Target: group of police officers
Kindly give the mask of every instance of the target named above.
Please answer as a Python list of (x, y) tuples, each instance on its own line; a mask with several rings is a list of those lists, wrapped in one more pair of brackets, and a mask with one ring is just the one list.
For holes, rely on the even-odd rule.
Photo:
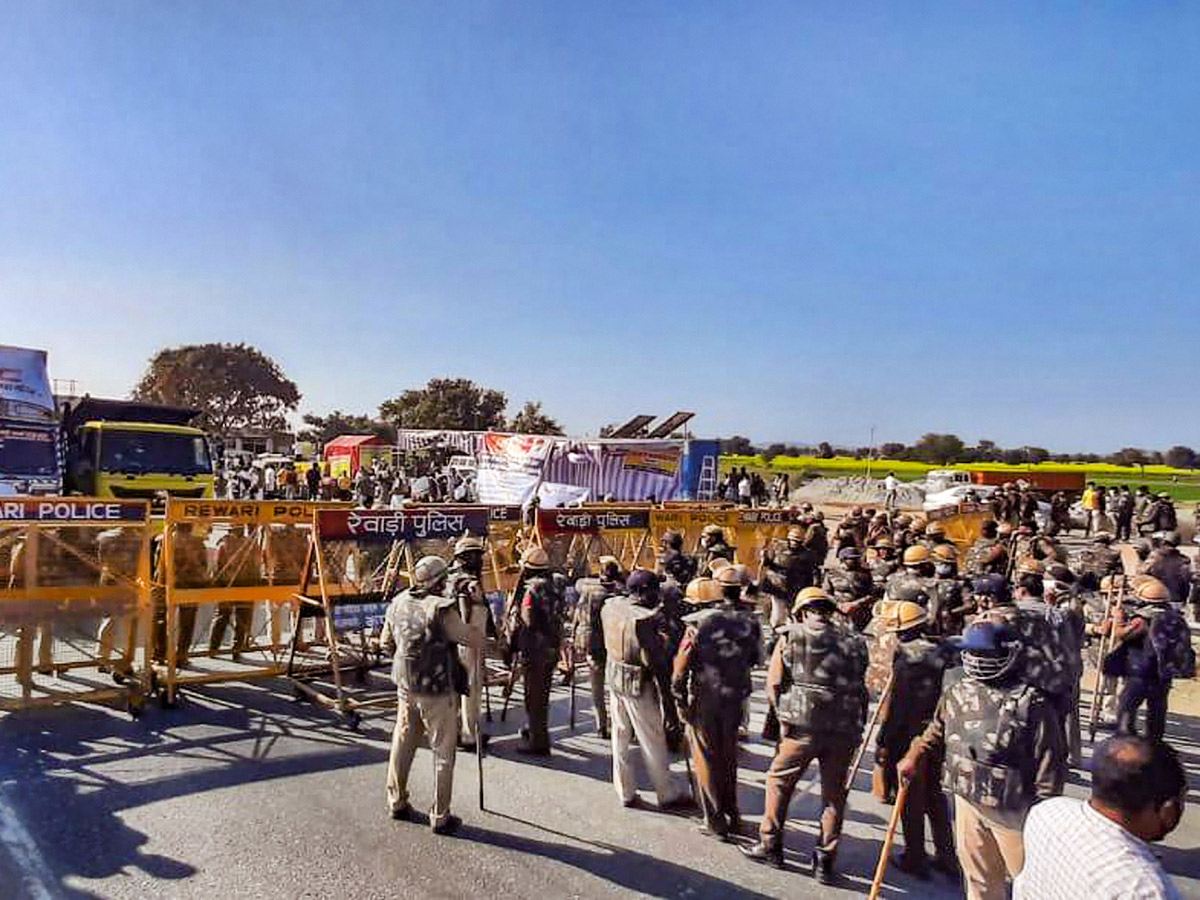
[[(702, 832), (737, 845), (751, 859), (783, 867), (784, 827), (792, 795), (811, 762), (817, 761), (821, 807), (819, 831), (807, 868), (823, 884), (833, 883), (843, 816), (864, 740), (874, 732), (874, 790), (886, 803), (900, 802), (905, 846), (893, 864), (920, 879), (940, 873), (963, 882), (968, 898), (1003, 897), (1023, 858), (1021, 823), (1034, 802), (1061, 793), (1069, 765), (1081, 764), (1080, 682), (1087, 642), (1097, 645), (1103, 693), (1117, 705), (1108, 724), (1132, 732), (1145, 705), (1147, 737), (1162, 740), (1171, 680), (1192, 674), (1195, 660), (1181, 606), (1199, 596), (1176, 533), (1158, 533), (1129, 577), (1110, 534), (1100, 531), (1075, 558), (1030, 518), (990, 520), (962, 557), (939, 522), (854, 508), (829, 535), (821, 511), (799, 509), (785, 539), (766, 548), (757, 572), (739, 563), (720, 525), (706, 526), (692, 555), (676, 531), (663, 535), (656, 567), (623, 573), (615, 557), (601, 557), (597, 574), (577, 580), (571, 607), (567, 581), (539, 545), (521, 555), (519, 576), (498, 631), (523, 688), (527, 719), (518, 753), (549, 756), (548, 714), (554, 673), (564, 664), (573, 678), (576, 651), (586, 656), (597, 731), (611, 741), (614, 789), (625, 806), (641, 806), (631, 762), (635, 738), (661, 809), (698, 807)], [(491, 620), (481, 584), (483, 543), (467, 534), (456, 544), (454, 564), (428, 556), (415, 566), (413, 585), (394, 599), (386, 616), (400, 705), (390, 759), (387, 798), (392, 817), (409, 817), (407, 777), (418, 738), (426, 732), (435, 756), (436, 792), (430, 823), (441, 834), (459, 827), (449, 808), (455, 749), (482, 749), (479, 719), (484, 673), (482, 650)], [(766, 778), (765, 809), (755, 842), (745, 841), (737, 787), (739, 741), (746, 740), (753, 671), (765, 660), (768, 713), (762, 735), (776, 747)], [(686, 746), (691, 787), (669, 771), (670, 754)], [(877, 730), (866, 727), (871, 694), (878, 697)], [(934, 853), (925, 848), (927, 819)]]

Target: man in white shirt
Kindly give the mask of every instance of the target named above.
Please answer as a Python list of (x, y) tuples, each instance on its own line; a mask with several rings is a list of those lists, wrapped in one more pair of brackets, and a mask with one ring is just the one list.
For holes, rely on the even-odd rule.
[(1014, 900), (1178, 900), (1179, 895), (1147, 842), (1159, 841), (1175, 828), (1182, 816), (1187, 789), (1185, 773), (1174, 750), (1164, 743), (1152, 743), (1135, 735), (1118, 735), (1097, 746), (1092, 763), (1092, 796), (1088, 802), (1062, 797), (1045, 800), (1030, 811), (1024, 829), (1025, 863), (1014, 883)]

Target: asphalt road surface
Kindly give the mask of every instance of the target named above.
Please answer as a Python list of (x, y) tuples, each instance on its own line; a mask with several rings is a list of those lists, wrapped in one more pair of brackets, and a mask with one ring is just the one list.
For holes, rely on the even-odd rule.
[[(734, 848), (699, 834), (695, 818), (622, 808), (612, 788), (609, 747), (595, 735), (583, 691), (577, 729), (567, 729), (567, 689), (554, 688), (554, 758), (532, 762), (513, 753), (523, 715), (519, 710), (491, 726), (497, 735), (486, 760), (487, 812), (477, 809), (475, 756), (458, 755), (454, 809), (466, 822), (458, 837), (438, 838), (423, 824), (391, 822), (384, 809), (384, 778), (392, 716), (383, 712), (366, 717), (356, 734), (327, 712), (293, 700), (287, 681), (214, 686), (190, 693), (178, 709), (149, 709), (141, 720), (94, 706), (39, 710), (0, 717), (0, 898), (183, 898), (434, 897), (588, 898), (637, 896), (671, 898), (849, 897), (865, 894), (885, 829), (888, 810), (870, 797), (866, 766), (855, 783), (838, 863), (844, 881), (838, 888), (821, 888), (800, 869), (812, 843), (819, 800), (815, 790), (793, 801), (787, 839), (787, 872), (749, 863)], [(1200, 898), (1200, 810), (1195, 805), (1161, 851), (1186, 896)], [(771, 750), (756, 738), (743, 747), (741, 774), (742, 811), (754, 823), (762, 813), (763, 779)], [(1200, 802), (1200, 719), (1173, 713), (1168, 730), (1187, 757), (1194, 804)], [(958, 887), (939, 875), (923, 883), (890, 869), (884, 897), (961, 897)], [(412, 780), (414, 806), (425, 807), (431, 795), (432, 768), (427, 750), (418, 753)], [(1083, 794), (1086, 776), (1075, 773), (1069, 792)], [(761, 699), (753, 708), (752, 733), (761, 726)], [(673, 768), (685, 778), (682, 759)]]

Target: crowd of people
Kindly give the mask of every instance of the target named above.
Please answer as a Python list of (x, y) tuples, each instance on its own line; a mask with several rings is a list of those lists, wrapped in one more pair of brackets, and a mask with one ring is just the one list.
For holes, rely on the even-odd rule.
[(214, 482), (214, 495), (224, 499), (345, 501), (361, 508), (400, 508), (408, 503), (477, 502), (478, 496), (474, 475), (441, 465), (436, 458), (416, 459), (404, 466), (375, 457), (368, 465), (358, 466), (351, 476), (348, 467), (335, 473), (330, 462), (320, 460), (266, 464), (247, 463), (234, 459), (217, 467)]
[[(520, 578), (498, 627), (502, 645), (523, 685), (527, 719), (518, 753), (550, 756), (548, 716), (552, 679), (576, 651), (586, 656), (597, 731), (611, 742), (614, 790), (625, 806), (643, 806), (632, 764), (635, 740), (661, 809), (695, 807), (704, 833), (737, 845), (749, 859), (782, 867), (788, 806), (805, 771), (816, 760), (822, 809), (808, 868), (821, 883), (833, 884), (845, 808), (862, 747), (871, 742), (878, 796), (899, 807), (905, 847), (892, 864), (920, 879), (938, 873), (961, 882), (968, 898), (1035, 897), (1176, 897), (1173, 886), (1145, 842), (1160, 839), (1180, 821), (1186, 787), (1178, 758), (1165, 741), (1167, 698), (1174, 680), (1194, 673), (1195, 657), (1181, 606), (1199, 596), (1175, 532), (1158, 532), (1130, 575), (1106, 531), (1075, 557), (1030, 518), (1001, 516), (984, 524), (981, 536), (962, 554), (937, 521), (855, 508), (829, 532), (820, 510), (798, 509), (786, 538), (765, 549), (758, 572), (741, 562), (721, 526), (707, 526), (692, 554), (678, 532), (663, 535), (656, 567), (623, 572), (616, 558), (601, 557), (597, 571), (571, 583), (539, 545), (528, 546), (520, 560)], [(389, 772), (387, 800), (393, 817), (408, 817), (407, 775), (419, 734), (427, 731), (437, 761), (433, 827), (452, 832), (459, 822), (449, 811), (454, 749), (485, 740), (477, 731), (481, 656), (488, 616), (480, 582), (483, 545), (466, 541), (450, 568), (433, 556), (418, 563), (414, 586), (395, 597), (388, 612), (400, 702)], [(752, 841), (738, 806), (738, 743), (747, 739), (754, 670), (765, 661), (768, 712), (761, 735), (776, 748), (766, 779), (764, 814)], [(1091, 725), (1117, 732), (1092, 753), (1093, 797), (1085, 803), (1061, 798), (1070, 767), (1082, 765), (1081, 680), (1089, 644), (1097, 649), (1106, 708)], [(1120, 853), (1098, 867), (1029, 839), (1036, 833)], [(670, 754), (690, 753), (691, 790), (669, 770)], [(879, 701), (878, 728), (867, 727), (871, 695)]]

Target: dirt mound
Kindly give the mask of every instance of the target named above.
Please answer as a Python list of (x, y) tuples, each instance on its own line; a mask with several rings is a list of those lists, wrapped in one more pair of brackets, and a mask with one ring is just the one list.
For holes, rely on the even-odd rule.
[[(855, 477), (820, 478), (807, 482), (790, 493), (791, 503), (846, 503), (868, 505), (882, 508), (887, 498), (883, 480), (859, 476)], [(896, 489), (896, 504), (902, 508), (919, 508), (924, 500), (924, 492), (920, 487), (902, 482)]]

